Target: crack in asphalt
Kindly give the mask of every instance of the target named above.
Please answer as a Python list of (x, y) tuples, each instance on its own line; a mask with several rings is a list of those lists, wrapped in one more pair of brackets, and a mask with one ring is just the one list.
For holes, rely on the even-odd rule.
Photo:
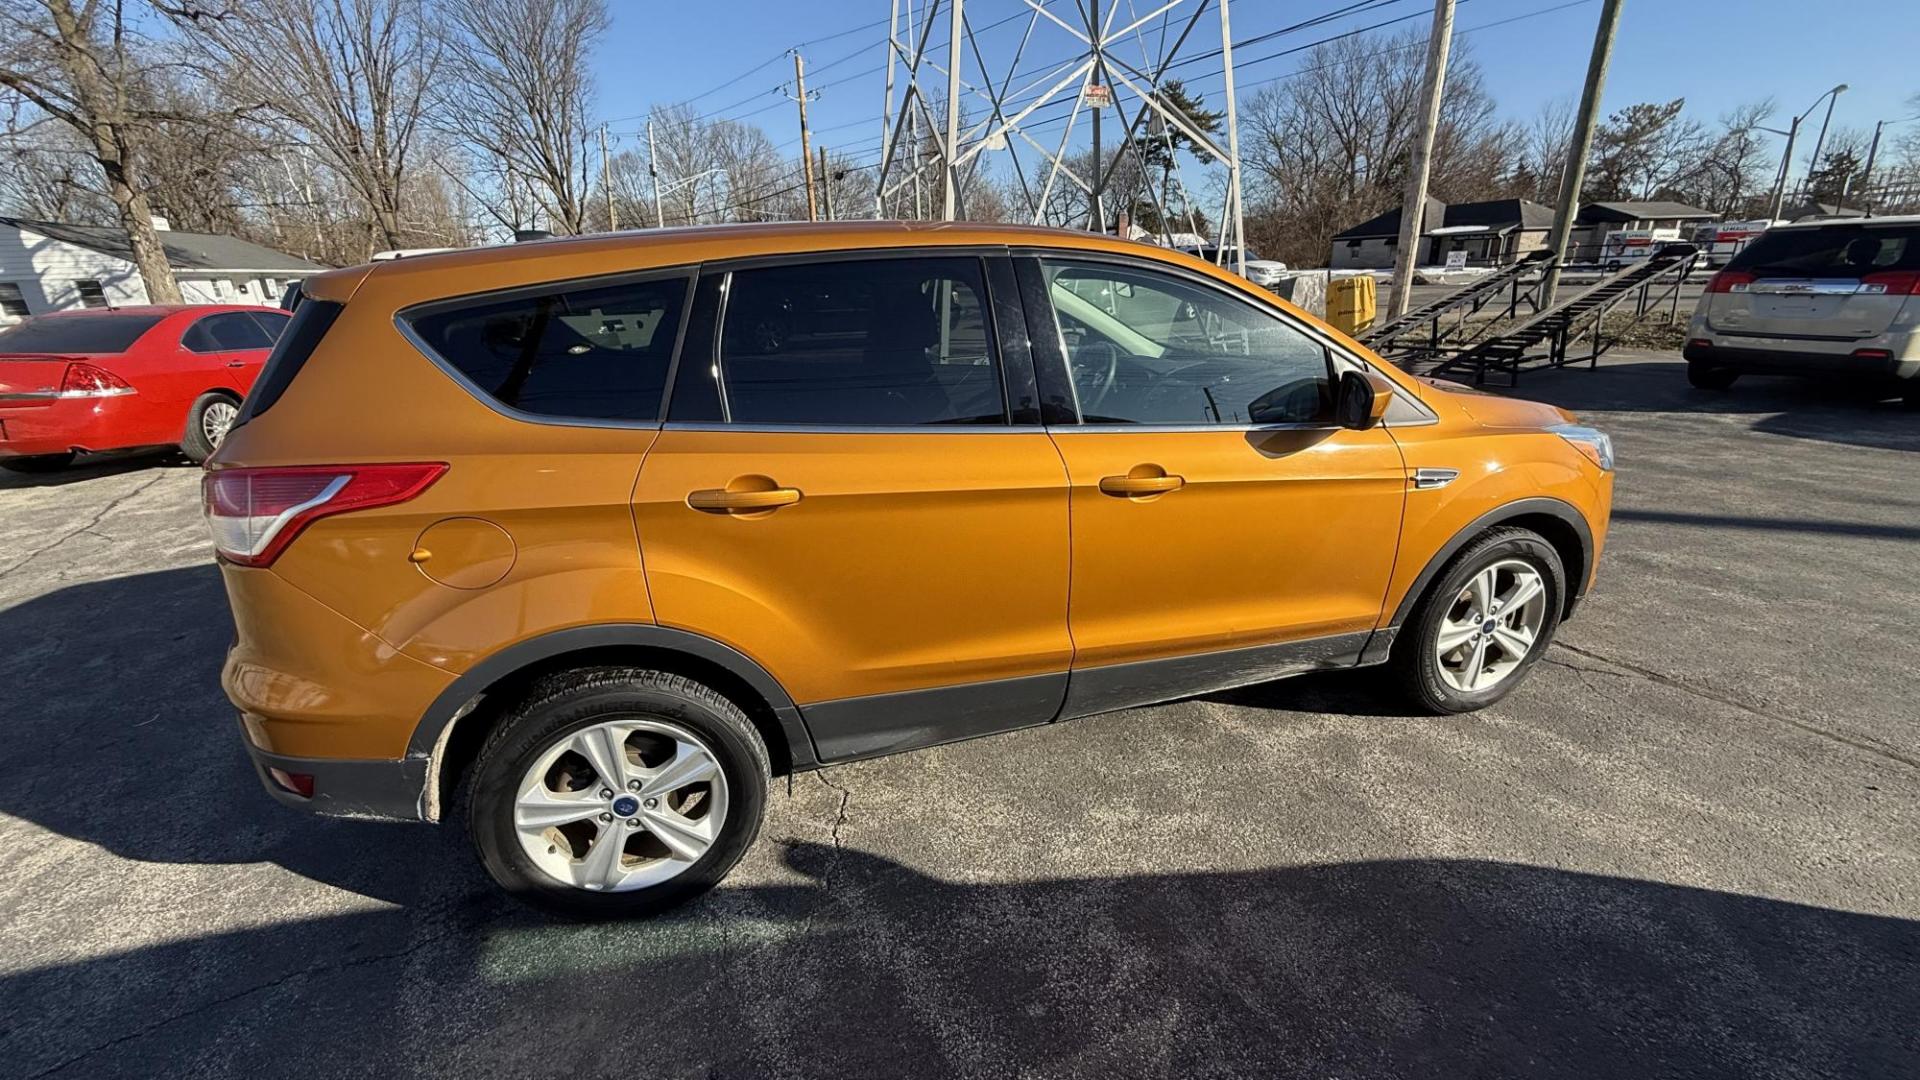
[[(835, 820), (831, 828), (831, 839), (836, 857), (834, 861), (837, 865), (839, 855), (843, 848), (842, 830), (847, 822), (851, 792), (850, 788), (838, 784), (827, 778), (827, 769), (823, 768), (815, 771), (822, 784), (841, 795)], [(831, 873), (823, 876), (822, 882), (823, 888), (831, 888)]]
[(26, 555), (0, 571), (0, 578), (9, 575), (82, 533), (90, 533), (124, 503), (154, 486), (169, 474), (157, 471), (152, 477), (111, 500), (86, 522), (77, 528), (62, 534)]
[(469, 932), (469, 927), (455, 926), (440, 933), (431, 935), (401, 950), (351, 959), (334, 964), (296, 970), (152, 1022), (136, 1030), (119, 1035), (28, 1076), (25, 1080), (38, 1080), (66, 1070), (82, 1061), (127, 1042), (146, 1037), (162, 1028), (264, 991), (273, 989), (297, 979), (327, 975), (404, 958), (457, 934)]
[(1548, 661), (1580, 673), (1587, 672), (1624, 678), (1638, 678), (1696, 697), (1720, 703), (1756, 717), (1784, 725), (1919, 770), (1920, 760), (1869, 736), (1826, 726), (1765, 710), (1729, 695), (1687, 682), (1655, 670), (1565, 643), (1556, 640), (1551, 647), (1565, 650), (1586, 659), (1598, 661), (1623, 670), (1613, 671), (1582, 667), (1557, 660)]

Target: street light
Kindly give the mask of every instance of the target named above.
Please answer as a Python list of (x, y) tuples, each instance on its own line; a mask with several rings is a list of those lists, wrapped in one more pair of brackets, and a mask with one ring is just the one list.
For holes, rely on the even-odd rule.
[(1822, 94), (1802, 113), (1792, 118), (1789, 130), (1784, 132), (1768, 128), (1761, 129), (1787, 136), (1787, 140), (1772, 201), (1770, 219), (1778, 220), (1781, 214), (1786, 182), (1790, 167), (1792, 154), (1800, 125), (1823, 101), (1827, 101), (1828, 107), (1814, 150), (1814, 163), (1817, 168), (1819, 152), (1824, 142), (1834, 105), (1838, 95), (1849, 89), (1848, 85), (1843, 83)]
[[(1863, 184), (1870, 185), (1883, 130), (1887, 126), (1920, 120), (1920, 115), (1897, 119), (1877, 121), (1864, 168), (1862, 172)], [(1836, 212), (1844, 208), (1844, 202), (1849, 190), (1852, 176), (1850, 173), (1843, 181), (1843, 187), (1838, 197), (1839, 201), (1836, 205)], [(1866, 202), (1863, 208), (1870, 216), (1872, 211), (1871, 196), (1870, 192), (1865, 196)]]

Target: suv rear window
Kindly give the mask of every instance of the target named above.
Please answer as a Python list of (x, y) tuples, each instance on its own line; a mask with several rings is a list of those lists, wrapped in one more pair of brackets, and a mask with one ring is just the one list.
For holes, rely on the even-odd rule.
[(1876, 226), (1849, 223), (1798, 229), (1774, 229), (1763, 234), (1731, 259), (1727, 267), (1758, 275), (1854, 278), (1881, 271), (1920, 269), (1920, 225)]
[(494, 297), (474, 297), (434, 304), (405, 317), (420, 341), (478, 392), (504, 406), (548, 417), (652, 422), (658, 420), (668, 370), (676, 345), (691, 275), (678, 271), (668, 276), (547, 288)]
[(307, 301), (287, 322), (285, 331), (280, 335), (253, 388), (244, 401), (241, 414), (236, 423), (243, 423), (269, 409), (288, 387), (343, 309), (342, 304), (325, 301)]
[(98, 315), (53, 315), (34, 317), (0, 332), (0, 353), (81, 353), (112, 354), (123, 353), (160, 320), (158, 315), (102, 314)]

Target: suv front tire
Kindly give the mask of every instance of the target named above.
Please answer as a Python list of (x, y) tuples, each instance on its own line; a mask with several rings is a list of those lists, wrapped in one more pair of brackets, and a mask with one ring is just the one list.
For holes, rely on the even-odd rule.
[(1454, 556), (1419, 603), (1395, 644), (1389, 663), (1397, 681), (1414, 707), (1431, 714), (1454, 714), (1481, 709), (1500, 700), (1513, 690), (1549, 647), (1559, 624), (1566, 593), (1565, 571), (1557, 550), (1540, 535), (1524, 528), (1502, 527), (1489, 530)]

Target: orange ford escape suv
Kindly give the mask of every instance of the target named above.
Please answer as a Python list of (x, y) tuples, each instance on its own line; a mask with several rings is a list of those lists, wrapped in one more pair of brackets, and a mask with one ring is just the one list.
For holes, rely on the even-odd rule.
[(588, 915), (649, 911), (712, 886), (755, 839), (771, 776), (1326, 668), (1381, 664), (1423, 710), (1458, 713), (1496, 702), (1520, 681), (1592, 582), (1612, 499), (1610, 441), (1556, 408), (1426, 385), (1264, 291), (1191, 257), (1096, 235), (1014, 227), (858, 223), (677, 229), (425, 256), (309, 278), (303, 302), (204, 478), (205, 501), (238, 631), (222, 675), (263, 782), (279, 801), (334, 815), (465, 821), (486, 869), (529, 902)]

